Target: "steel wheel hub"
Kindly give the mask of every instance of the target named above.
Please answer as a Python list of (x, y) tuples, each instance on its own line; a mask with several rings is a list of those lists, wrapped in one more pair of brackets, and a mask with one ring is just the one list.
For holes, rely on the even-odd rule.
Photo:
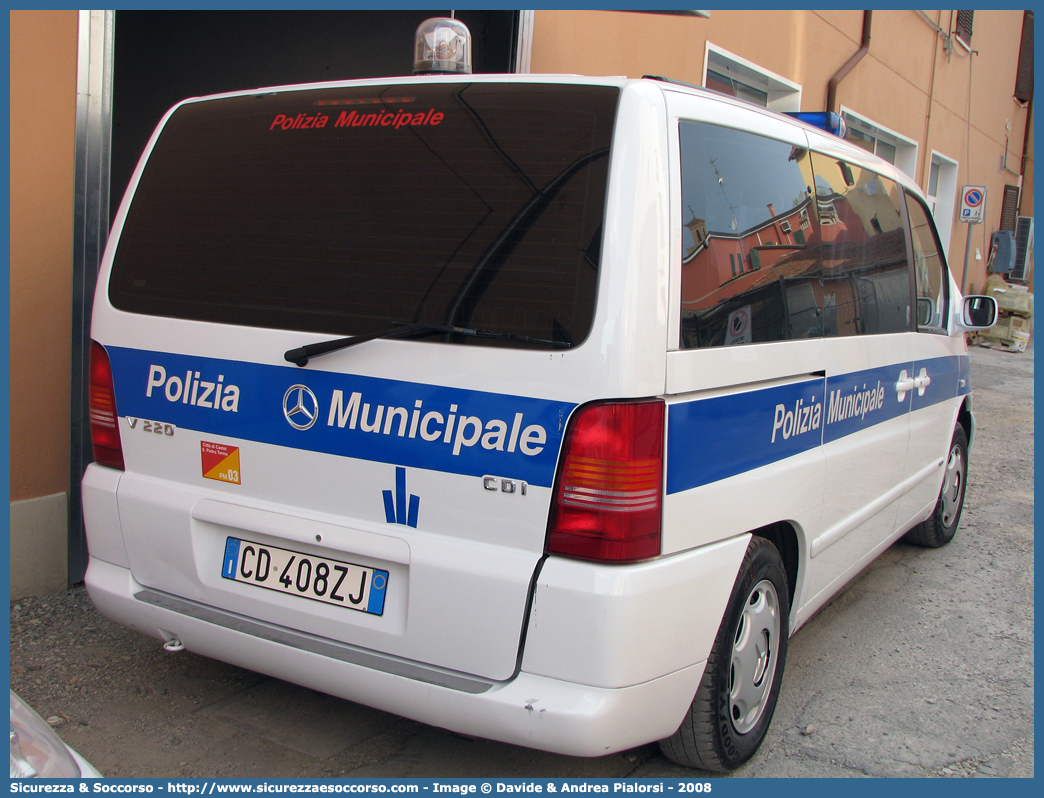
[(941, 497), (942, 522), (945, 527), (950, 527), (954, 520), (959, 510), (965, 483), (966, 465), (962, 449), (955, 444), (951, 450), (948, 458)]
[(774, 586), (769, 580), (763, 580), (754, 587), (745, 601), (733, 643), (729, 687), (729, 711), (734, 728), (741, 734), (751, 731), (763, 714), (773, 683), (780, 633), (779, 600)]

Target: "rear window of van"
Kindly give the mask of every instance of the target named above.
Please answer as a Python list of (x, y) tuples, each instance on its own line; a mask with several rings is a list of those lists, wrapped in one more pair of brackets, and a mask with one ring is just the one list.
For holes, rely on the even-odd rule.
[[(610, 145), (619, 91), (613, 87), (530, 84), (438, 83), (278, 92), (184, 104), (170, 117), (143, 171), (114, 256), (109, 295), (114, 307), (130, 312), (210, 322), (345, 335), (373, 333), (400, 323), (448, 324), (576, 345), (590, 331), (598, 272)], [(459, 338), (460, 343), (499, 343), (482, 338)]]

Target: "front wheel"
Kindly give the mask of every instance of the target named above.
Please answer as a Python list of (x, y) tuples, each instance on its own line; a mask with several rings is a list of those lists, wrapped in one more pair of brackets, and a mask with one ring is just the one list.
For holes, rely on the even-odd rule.
[(676, 733), (659, 744), (668, 759), (682, 765), (718, 772), (734, 769), (753, 755), (766, 735), (777, 700), (785, 663), (789, 630), (789, 601), (786, 575), (780, 555), (773, 544), (763, 538), (753, 537), (750, 542), (697, 692), (685, 718)]
[(954, 432), (946, 462), (943, 482), (938, 500), (931, 517), (906, 533), (905, 540), (916, 545), (937, 548), (943, 546), (953, 538), (958, 526), (963, 508), (966, 491), (968, 456), (967, 438), (964, 430), (959, 424)]

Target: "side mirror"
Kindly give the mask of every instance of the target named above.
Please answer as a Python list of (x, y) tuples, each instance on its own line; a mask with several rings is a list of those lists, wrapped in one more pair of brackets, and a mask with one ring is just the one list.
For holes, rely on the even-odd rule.
[(993, 297), (980, 295), (972, 295), (964, 298), (961, 321), (961, 327), (966, 331), (975, 331), (988, 329), (996, 323), (998, 316), (998, 306), (996, 301)]

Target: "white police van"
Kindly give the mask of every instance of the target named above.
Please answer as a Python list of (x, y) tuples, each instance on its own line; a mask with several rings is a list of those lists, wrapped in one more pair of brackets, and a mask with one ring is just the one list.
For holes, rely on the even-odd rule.
[(657, 740), (674, 761), (715, 771), (751, 757), (767, 731), (780, 686), (789, 635), (898, 537), (935, 547), (951, 539), (960, 517), (973, 429), (964, 331), (991, 325), (997, 307), (989, 298), (959, 296), (918, 188), (895, 168), (815, 126), (667, 80), (464, 74), (283, 87), (186, 101), (167, 114), (143, 157), (113, 226), (94, 302), (90, 393), (95, 459), (83, 481), (91, 597), (106, 616), (173, 645), (458, 732), (579, 756), (601, 755)]

